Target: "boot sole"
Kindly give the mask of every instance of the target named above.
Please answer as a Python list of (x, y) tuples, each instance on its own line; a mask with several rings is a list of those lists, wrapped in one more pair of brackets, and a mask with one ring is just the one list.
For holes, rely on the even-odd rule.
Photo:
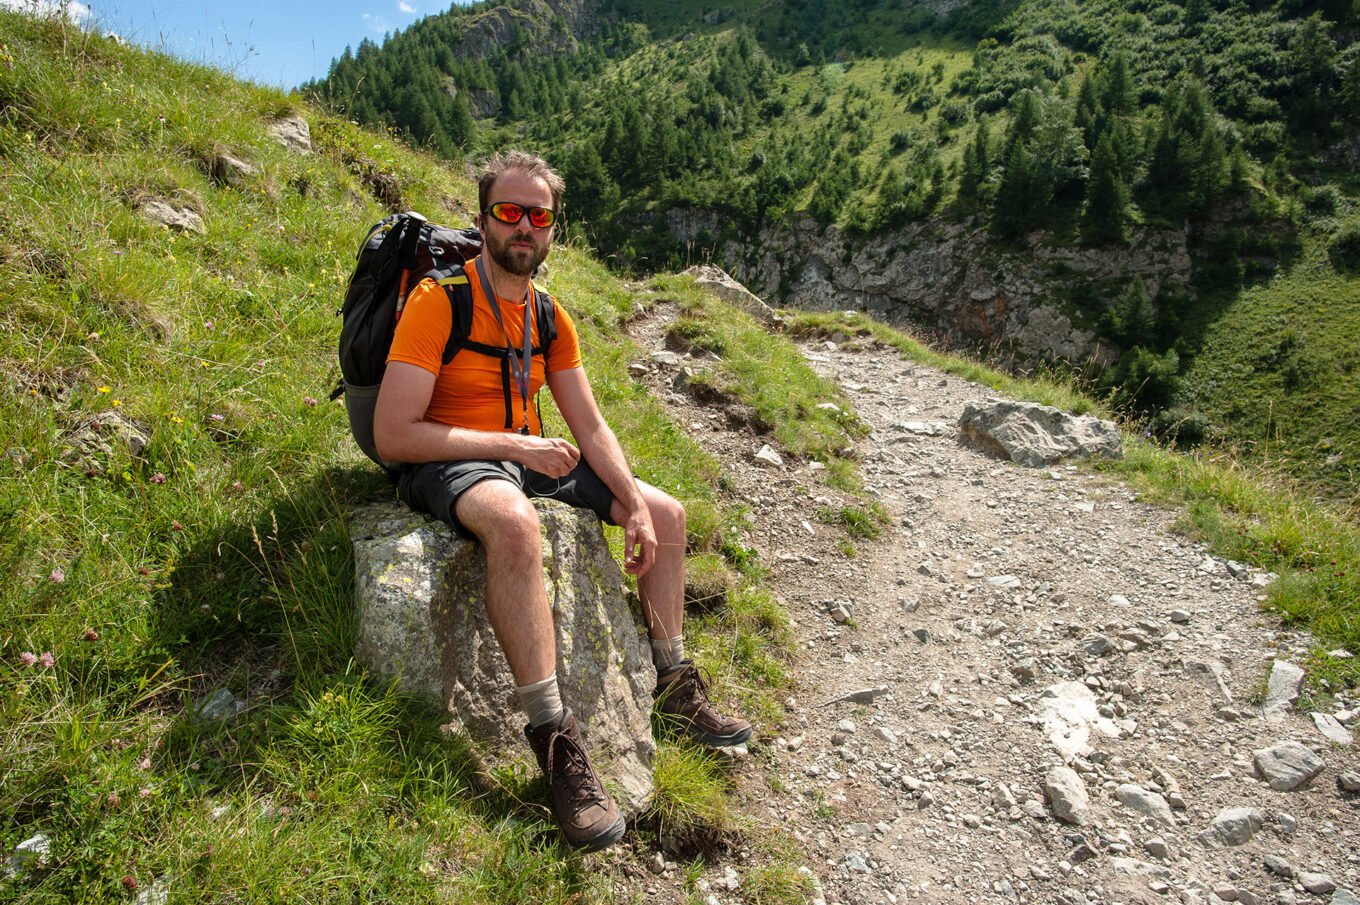
[(748, 726), (741, 730), (725, 735), (707, 733), (687, 722), (685, 718), (670, 714), (657, 714), (663, 728), (676, 735), (681, 736), (702, 745), (713, 748), (729, 747), (741, 744), (747, 741), (753, 733), (753, 727)]
[(626, 821), (623, 815), (619, 815), (615, 823), (598, 835), (590, 839), (580, 840), (573, 840), (566, 836), (568, 844), (577, 851), (584, 853), (590, 853), (610, 847), (619, 841), (626, 831)]

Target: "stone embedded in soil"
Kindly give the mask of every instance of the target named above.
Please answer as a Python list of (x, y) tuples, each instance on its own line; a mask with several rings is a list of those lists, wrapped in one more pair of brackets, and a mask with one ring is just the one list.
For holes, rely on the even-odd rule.
[(1050, 769), (1046, 775), (1044, 792), (1055, 817), (1064, 822), (1076, 825), (1084, 825), (1090, 818), (1089, 798), (1084, 782), (1076, 771), (1069, 767), (1059, 766)]
[(1344, 727), (1334, 716), (1314, 711), (1312, 717), (1316, 728), (1328, 741), (1343, 746), (1349, 746), (1353, 740), (1351, 732)]
[(1325, 895), (1336, 890), (1336, 884), (1329, 875), (1319, 872), (1301, 871), (1296, 874), (1297, 881), (1303, 886), (1306, 891), (1315, 895)]
[(1338, 786), (1342, 791), (1350, 793), (1360, 793), (1360, 772), (1354, 771), (1347, 771), (1338, 776)]
[(1217, 842), (1226, 846), (1240, 846), (1249, 841), (1262, 827), (1264, 820), (1262, 813), (1254, 807), (1239, 807), (1222, 810), (1214, 819), (1208, 832), (1203, 835), (1211, 837), (1203, 841)]
[(1254, 762), (1257, 773), (1274, 791), (1293, 791), (1307, 786), (1325, 767), (1325, 762), (1310, 750), (1298, 742), (1288, 740), (1255, 752)]
[(1167, 826), (1173, 826), (1175, 821), (1167, 801), (1160, 795), (1133, 784), (1123, 784), (1116, 789), (1116, 798), (1127, 808)]
[(1301, 693), (1304, 676), (1303, 669), (1287, 661), (1275, 660), (1269, 677), (1265, 703), (1263, 707), (1265, 718), (1273, 722), (1282, 722), (1292, 710), (1295, 702)]

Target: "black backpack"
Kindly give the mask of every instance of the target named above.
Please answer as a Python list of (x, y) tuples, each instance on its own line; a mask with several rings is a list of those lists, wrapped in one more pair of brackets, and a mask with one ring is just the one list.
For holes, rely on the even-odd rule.
[[(414, 210), (386, 217), (369, 230), (357, 253), (357, 264), (342, 307), (337, 313), (344, 318), (339, 341), (339, 360), (342, 377), (330, 399), (345, 397), (351, 431), (358, 445), (371, 460), (392, 471), (402, 464), (383, 460), (377, 453), (373, 430), (374, 410), (394, 333), (410, 289), (429, 276), (445, 288), (452, 308), (452, 326), (441, 360), (446, 366), (462, 348), (501, 359), (508, 430), (513, 426), (508, 349), (469, 341), (474, 300), (462, 265), (482, 251), (481, 233), (476, 228), (456, 229), (432, 224)], [(555, 310), (551, 297), (539, 289), (535, 294), (535, 319), (539, 326), (540, 345), (531, 351), (546, 361), (551, 342), (556, 338)]]

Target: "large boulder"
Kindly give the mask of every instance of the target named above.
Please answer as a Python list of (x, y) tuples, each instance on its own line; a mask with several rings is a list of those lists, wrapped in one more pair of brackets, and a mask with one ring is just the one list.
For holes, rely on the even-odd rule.
[(763, 301), (721, 268), (709, 265), (694, 265), (683, 272), (693, 277), (696, 286), (707, 290), (721, 299), (755, 317), (765, 323), (770, 323), (774, 316), (773, 310)]
[[(406, 691), (437, 696), (488, 762), (529, 754), (522, 730), (525, 721), (514, 692), (515, 684), (485, 611), (485, 554), (480, 544), (458, 538), (448, 527), (394, 502), (367, 506), (353, 513), (350, 529), (356, 564), (356, 597), (359, 619), (358, 657), (374, 675), (396, 681)], [(592, 761), (625, 810), (636, 814), (652, 793), (655, 750), (649, 719), (655, 675), (639, 623), (624, 594), (619, 571), (594, 513), (551, 501), (536, 500), (542, 527), (545, 581), (556, 627), (558, 676), (564, 701), (577, 715)]]
[(967, 404), (959, 422), (960, 439), (972, 446), (1029, 467), (1042, 467), (1066, 458), (1103, 456), (1122, 458), (1122, 444), (1118, 428), (1114, 423), (1089, 416), (1073, 416), (1053, 407), (1033, 403), (1005, 400), (996, 400), (980, 404)]

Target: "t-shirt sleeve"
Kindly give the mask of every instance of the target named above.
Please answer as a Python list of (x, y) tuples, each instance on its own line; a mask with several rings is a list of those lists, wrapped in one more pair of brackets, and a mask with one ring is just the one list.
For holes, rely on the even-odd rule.
[(557, 372), (578, 368), (582, 366), (578, 334), (573, 321), (564, 308), (554, 299), (557, 336), (550, 347), (548, 361), (548, 371)]
[(441, 368), (443, 354), (452, 326), (452, 312), (446, 291), (432, 280), (427, 278), (421, 281), (409, 294), (400, 320), (397, 325), (387, 361), (414, 364), (437, 376)]

